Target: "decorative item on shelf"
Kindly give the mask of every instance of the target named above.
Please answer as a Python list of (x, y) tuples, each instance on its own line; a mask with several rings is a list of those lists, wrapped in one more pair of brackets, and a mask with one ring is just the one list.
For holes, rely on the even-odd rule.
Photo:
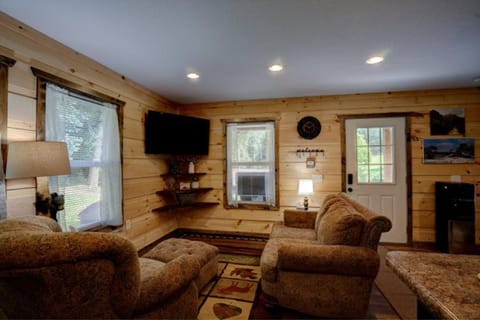
[(198, 189), (199, 187), (199, 181), (198, 177), (194, 176), (196, 177), (193, 177), (191, 185), (192, 189)]
[(195, 165), (193, 161), (190, 161), (188, 167), (188, 173), (191, 174), (195, 173)]
[(198, 156), (184, 155), (179, 155), (172, 157), (169, 161), (169, 165), (170, 167), (169, 172), (174, 175), (177, 174), (187, 174), (185, 173), (191, 174), (195, 173), (195, 164), (198, 162), (199, 158)]
[(305, 117), (304, 117), (300, 120), (299, 121), (297, 125), (297, 131), (300, 136), (305, 139), (309, 139), (309, 140), (313, 139), (319, 135), (321, 131), (321, 125), (320, 121), (316, 118), (312, 116), (307, 116)]
[(169, 173), (173, 175), (179, 174), (181, 172), (180, 167), (180, 162), (178, 160), (174, 159), (170, 159), (168, 162), (169, 166)]
[(179, 182), (179, 189), (182, 190), (190, 190), (190, 183), (188, 182)]
[(304, 210), (308, 210), (309, 205), (309, 201), (308, 196), (312, 194), (313, 194), (313, 180), (311, 179), (301, 179), (299, 180), (298, 189), (298, 194), (304, 196), (303, 205)]
[[(6, 174), (6, 179), (32, 178), (36, 177), (62, 175), (69, 175), (71, 171), (67, 147), (66, 143), (62, 142), (40, 141), (29, 141), (27, 142), (13, 142), (8, 145), (7, 167)], [(49, 215), (57, 221), (56, 212), (64, 209), (64, 196), (53, 192), (49, 201)], [(37, 196), (38, 206), (42, 207), (42, 211), (37, 212), (37, 214), (46, 211), (43, 207), (45, 200), (42, 195)], [(34, 206), (37, 207), (37, 202)]]

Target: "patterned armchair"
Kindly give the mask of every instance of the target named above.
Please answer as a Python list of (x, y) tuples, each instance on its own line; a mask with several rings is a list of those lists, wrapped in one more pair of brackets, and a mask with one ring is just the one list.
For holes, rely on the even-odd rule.
[(191, 319), (196, 318), (198, 298), (197, 289), (193, 282), (199, 271), (199, 265), (195, 258), (184, 255), (168, 263), (138, 257), (136, 250), (131, 242), (117, 235), (104, 233), (63, 233), (56, 222), (48, 217), (30, 216), (21, 218), (0, 221), (0, 308), (7, 318), (174, 318)]
[(291, 216), (285, 219), (285, 223), (276, 225), (272, 231), (271, 238), (267, 243), (261, 256), (262, 289), (267, 302), (272, 305), (279, 305), (319, 317), (336, 318), (364, 318), (367, 314), (372, 285), (379, 268), (379, 258), (376, 248), (382, 232), (390, 231), (391, 223), (388, 218), (378, 215), (341, 193), (327, 197), (315, 220), (305, 221), (305, 214), (299, 210), (297, 219)]

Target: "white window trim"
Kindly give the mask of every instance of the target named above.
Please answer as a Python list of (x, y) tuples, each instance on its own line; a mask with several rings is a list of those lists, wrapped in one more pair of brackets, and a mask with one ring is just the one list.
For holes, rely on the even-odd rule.
[[(278, 197), (278, 171), (276, 167), (278, 154), (277, 142), (278, 138), (277, 129), (277, 124), (275, 120), (267, 119), (269, 120), (256, 120), (234, 121), (224, 120), (225, 126), (225, 135), (226, 153), (225, 157), (226, 167), (226, 173), (225, 204), (227, 208), (255, 207), (273, 209), (278, 209), (279, 198)], [(232, 148), (236, 145), (234, 131), (240, 129), (248, 128), (252, 129), (260, 126), (262, 129), (267, 128), (273, 137), (270, 142), (267, 152), (269, 156), (267, 161), (254, 161), (250, 162), (234, 161), (231, 160)], [(261, 166), (267, 166), (269, 174), (266, 175), (266, 184), (268, 188), (266, 191), (266, 197), (265, 201), (243, 201), (235, 198), (236, 192), (233, 181), (233, 167), (242, 165)], [(230, 138), (235, 142), (229, 143)]]

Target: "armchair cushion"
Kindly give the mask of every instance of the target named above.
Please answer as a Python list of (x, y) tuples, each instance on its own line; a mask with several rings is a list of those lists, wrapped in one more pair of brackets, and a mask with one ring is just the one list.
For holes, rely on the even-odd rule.
[(337, 201), (336, 203), (332, 204), (324, 214), (318, 225), (317, 235), (317, 239), (321, 244), (332, 245), (340, 244), (345, 245), (359, 245), (362, 238), (364, 228), (366, 221), (364, 217), (356, 212), (348, 205), (342, 201)]
[(333, 245), (303, 244), (292, 243), (281, 243), (278, 249), (278, 269), (301, 272), (310, 272), (332, 274), (352, 276), (372, 277), (376, 277), (379, 266), (379, 258), (377, 253), (372, 249), (361, 247)]

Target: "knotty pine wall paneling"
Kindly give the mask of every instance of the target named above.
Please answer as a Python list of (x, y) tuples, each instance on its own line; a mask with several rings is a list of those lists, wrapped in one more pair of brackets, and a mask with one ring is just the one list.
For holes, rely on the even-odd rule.
[[(281, 220), (283, 209), (294, 207), (299, 198), (296, 192), (297, 180), (317, 174), (323, 175), (323, 183), (315, 184), (315, 194), (312, 198), (312, 207), (319, 207), (327, 194), (342, 190), (342, 159), (340, 115), (372, 114), (398, 112), (416, 112), (424, 116), (411, 118), (412, 128), (411, 158), (412, 176), (412, 227), (410, 231), (415, 242), (433, 242), (435, 238), (434, 229), (434, 204), (433, 183), (438, 180), (449, 181), (451, 175), (460, 175), (463, 181), (479, 184), (480, 173), (478, 162), (480, 151), (478, 140), (480, 136), (480, 89), (456, 89), (288, 98), (222, 102), (180, 106), (163, 98), (75, 51), (53, 40), (5, 14), (0, 12), (0, 54), (16, 60), (16, 65), (9, 71), (9, 108), (23, 108), (28, 110), (36, 98), (35, 80), (30, 71), (31, 66), (110, 96), (125, 102), (123, 125), (123, 166), (124, 216), (131, 224), (131, 229), (121, 228), (118, 233), (131, 239), (139, 249), (178, 227), (218, 231), (227, 231), (268, 234), (274, 222)], [(215, 189), (203, 196), (206, 201), (223, 201), (223, 136), (222, 119), (264, 117), (279, 119), (279, 177), (281, 211), (273, 211), (224, 209), (222, 205), (198, 210), (154, 214), (150, 211), (163, 202), (154, 192), (164, 187), (159, 174), (167, 172), (166, 157), (145, 155), (143, 151), (144, 134), (143, 129), (144, 114), (149, 109), (199, 116), (212, 119), (212, 126), (209, 156), (201, 159), (196, 170), (208, 173), (200, 181), (200, 186), (211, 186)], [(423, 165), (422, 140), (429, 137), (429, 111), (433, 108), (445, 108), (460, 107), (465, 109), (467, 137), (477, 139), (477, 161), (473, 164), (447, 165)], [(8, 181), (10, 208), (14, 212), (30, 214), (31, 197), (34, 181)], [(302, 140), (296, 132), (296, 121), (307, 115), (317, 117), (322, 123), (322, 133), (314, 140)], [(8, 118), (9, 141), (25, 139), (35, 126), (34, 119), (25, 120)], [(318, 155), (315, 169), (305, 169), (305, 159), (297, 158), (295, 150), (306, 147), (325, 150), (324, 156)], [(480, 242), (479, 231), (475, 239)], [(480, 226), (477, 218), (477, 231)]]
[[(297, 184), (299, 178), (309, 178), (313, 175), (323, 175), (323, 183), (316, 183), (311, 206), (319, 207), (327, 194), (342, 191), (342, 166), (341, 129), (339, 116), (376, 114), (383, 113), (414, 113), (418, 115), (409, 117), (411, 124), (411, 157), (412, 205), (411, 216), (412, 226), (410, 231), (413, 242), (435, 242), (435, 211), (434, 181), (450, 181), (451, 175), (460, 175), (463, 182), (475, 183), (478, 189), (480, 181), (480, 88), (456, 89), (325, 96), (222, 102), (187, 105), (181, 106), (181, 113), (211, 119), (212, 126), (209, 156), (201, 161), (200, 167), (207, 171), (215, 189), (209, 197), (223, 202), (223, 173), (224, 149), (221, 123), (221, 119), (266, 117), (279, 117), (279, 163), (280, 211), (245, 210), (225, 209), (221, 206), (182, 214), (179, 227), (213, 230), (268, 233), (273, 222), (282, 219), (283, 209), (293, 208), (300, 198), (297, 194)], [(432, 108), (464, 108), (466, 119), (466, 137), (476, 139), (476, 161), (472, 164), (423, 164), (423, 138), (430, 138), (429, 113)], [(312, 140), (301, 139), (296, 130), (296, 124), (303, 116), (313, 116), (319, 119), (322, 125), (321, 135)], [(324, 155), (318, 154), (315, 169), (306, 169), (305, 158), (298, 158), (295, 151), (306, 147), (325, 150)], [(476, 242), (480, 243), (479, 207), (477, 205)], [(435, 136), (435, 138), (448, 138), (448, 136)]]
[[(35, 112), (36, 98), (36, 79), (30, 70), (33, 67), (125, 102), (123, 113), (123, 128), (121, 128), (123, 137), (123, 194), (124, 222), (128, 221), (131, 227), (127, 231), (126, 225), (114, 231), (133, 241), (137, 248), (142, 248), (177, 228), (177, 222), (174, 213), (152, 213), (152, 209), (160, 205), (162, 200), (154, 193), (163, 188), (163, 182), (159, 175), (167, 171), (164, 156), (146, 155), (143, 150), (144, 132), (144, 115), (148, 109), (178, 113), (176, 104), (127, 79), (121, 75), (107, 68), (3, 13), (0, 13), (0, 54), (18, 61), (9, 71), (8, 88), (8, 102), (7, 141), (35, 140), (36, 116)], [(34, 214), (35, 191), (37, 187), (35, 179), (7, 180), (7, 201), (9, 217)]]

